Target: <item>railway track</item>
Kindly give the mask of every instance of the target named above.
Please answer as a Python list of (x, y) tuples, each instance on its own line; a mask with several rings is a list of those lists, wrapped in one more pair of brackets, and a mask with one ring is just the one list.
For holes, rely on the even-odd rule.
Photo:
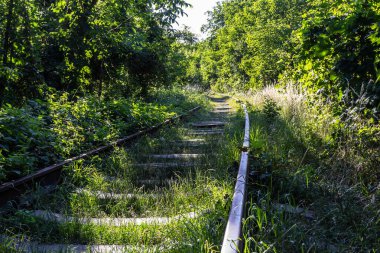
[[(133, 144), (124, 146), (104, 155), (100, 153), (125, 143), (130, 140), (128, 137), (109, 146), (105, 146), (85, 156), (80, 156), (50, 168), (53, 176), (46, 172), (33, 174), (43, 186), (24, 195), (15, 209), (9, 208), (2, 221), (2, 226), (9, 226), (1, 232), (8, 232), (0, 239), (12, 248), (24, 252), (200, 252), (200, 249), (207, 251), (203, 246), (205, 241), (215, 241), (220, 243), (227, 221), (226, 214), (230, 213), (223, 244), (222, 252), (236, 252), (241, 246), (240, 234), (245, 202), (245, 179), (247, 172), (249, 137), (249, 120), (246, 112), (244, 138), (240, 166), (235, 191), (231, 194), (233, 182), (231, 175), (236, 175), (237, 168), (229, 166), (236, 158), (236, 149), (229, 146), (234, 138), (236, 128), (240, 127), (236, 114), (228, 97), (211, 98), (214, 107), (210, 110), (202, 110), (186, 122), (178, 127), (158, 130), (161, 126), (170, 123), (173, 119), (131, 138), (142, 137)], [(24, 186), (25, 178), (17, 184), (3, 186), (3, 190), (14, 188), (16, 193), (31, 186), (31, 180)], [(230, 212), (229, 204), (233, 193), (232, 208)], [(155, 131), (154, 135), (146, 136), (142, 135)], [(6, 197), (9, 201), (11, 192)]]

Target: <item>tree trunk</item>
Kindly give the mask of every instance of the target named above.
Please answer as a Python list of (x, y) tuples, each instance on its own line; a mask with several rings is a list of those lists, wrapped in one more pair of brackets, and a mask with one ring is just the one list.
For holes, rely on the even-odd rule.
[(14, 6), (14, 0), (9, 0), (8, 7), (8, 13), (6, 19), (6, 24), (4, 36), (3, 45), (4, 50), (3, 55), (3, 65), (6, 66), (8, 65), (8, 56), (11, 45), (11, 36), (12, 22)]
[[(8, 55), (11, 48), (11, 35), (12, 23), (14, 7), (14, 0), (9, 0), (8, 5), (8, 13), (6, 17), (6, 24), (4, 33), (3, 46), (3, 54), (2, 58), (3, 63), (3, 67), (8, 67)], [(0, 80), (0, 105), (2, 104), (4, 99), (5, 91), (7, 84), (7, 79), (5, 75), (5, 73), (2, 73)]]

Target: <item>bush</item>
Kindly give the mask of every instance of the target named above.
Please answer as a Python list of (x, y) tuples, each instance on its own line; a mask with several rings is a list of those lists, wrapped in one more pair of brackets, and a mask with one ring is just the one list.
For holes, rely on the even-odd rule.
[(61, 95), (51, 95), (47, 101), (29, 101), (27, 106), (20, 108), (14, 108), (8, 105), (0, 109), (0, 183), (17, 178), (62, 159), (76, 155), (100, 145), (105, 144), (141, 129), (146, 128), (159, 123), (170, 117), (194, 107), (197, 102), (202, 103), (198, 95), (193, 94), (189, 96), (184, 91), (173, 90), (169, 91), (157, 91), (156, 95), (151, 98), (151, 102), (123, 98), (104, 100), (91, 96), (86, 96), (75, 100), (69, 100), (69, 96), (66, 92)]
[(45, 105), (40, 101), (29, 101), (28, 105), (22, 108), (14, 108), (8, 105), (0, 109), (0, 182), (6, 179), (10, 180), (23, 175), (30, 173), (35, 166), (43, 166), (49, 164), (58, 157), (54, 151), (54, 145), (55, 135), (48, 126), (49, 117), (47, 114)]
[(279, 113), (278, 117), (305, 148), (311, 154), (315, 157), (325, 170), (324, 176), (328, 179), (332, 179), (351, 184), (359, 183), (372, 184), (378, 180), (380, 159), (379, 161), (379, 153), (380, 127), (371, 110), (366, 107), (367, 99), (364, 97), (349, 101), (357, 101), (354, 103), (350, 102), (338, 107), (336, 103), (327, 100), (321, 95), (313, 94), (294, 85), (289, 85), (283, 88), (276, 88), (272, 86), (267, 87), (261, 91), (257, 91), (252, 97), (248, 98), (250, 102), (261, 110), (267, 119), (273, 119)]

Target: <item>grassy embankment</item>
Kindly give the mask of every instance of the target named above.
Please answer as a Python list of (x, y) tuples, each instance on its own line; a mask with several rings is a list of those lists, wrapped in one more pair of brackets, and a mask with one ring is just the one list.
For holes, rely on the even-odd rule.
[(380, 161), (379, 156), (379, 126), (361, 116), (359, 111), (350, 110), (345, 120), (334, 115), (333, 106), (318, 96), (309, 94), (292, 86), (280, 89), (269, 87), (243, 98), (252, 105), (250, 115), (252, 121), (251, 136), (253, 162), (251, 166), (250, 200), (248, 214), (244, 227), (244, 234), (246, 242), (245, 252), (376, 252), (380, 247), (380, 188), (378, 182)]

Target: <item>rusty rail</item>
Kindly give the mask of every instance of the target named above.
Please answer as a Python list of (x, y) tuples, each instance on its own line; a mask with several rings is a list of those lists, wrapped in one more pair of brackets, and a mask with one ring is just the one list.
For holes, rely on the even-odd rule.
[(243, 105), (244, 110), (245, 114), (245, 122), (244, 141), (242, 149), (241, 159), (233, 198), (231, 208), (223, 242), (221, 253), (231, 253), (242, 252), (243, 246), (242, 229), (242, 225), (243, 219), (245, 215), (245, 207), (247, 195), (247, 188), (248, 166), (248, 155), (250, 132), (249, 134), (250, 126), (249, 117), (247, 109), (245, 105)]
[(120, 146), (127, 142), (138, 138), (146, 134), (151, 133), (157, 130), (166, 125), (173, 123), (177, 120), (181, 119), (186, 116), (198, 110), (202, 107), (199, 106), (192, 109), (181, 115), (173, 117), (168, 119), (163, 122), (149, 128), (142, 130), (106, 145), (99, 147), (95, 149), (74, 157), (65, 160), (59, 163), (49, 166), (34, 173), (23, 177), (19, 179), (9, 182), (0, 185), (0, 206), (2, 206), (9, 201), (15, 199), (23, 193), (24, 193), (28, 190), (33, 188), (36, 183), (42, 186), (55, 185), (59, 183), (62, 169), (62, 167), (80, 159), (87, 158), (94, 155), (105, 151), (110, 150), (116, 146)]

